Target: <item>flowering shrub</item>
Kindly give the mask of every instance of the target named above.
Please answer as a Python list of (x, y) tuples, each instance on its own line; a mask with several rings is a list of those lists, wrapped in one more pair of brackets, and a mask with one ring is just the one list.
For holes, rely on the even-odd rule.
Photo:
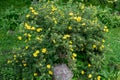
[(64, 63), (68, 65), (70, 69), (74, 71), (75, 73), (74, 75), (76, 79), (87, 79), (91, 78), (96, 79), (96, 76), (98, 79), (96, 80), (100, 80), (100, 75), (96, 72), (100, 72), (96, 70), (98, 70), (101, 64), (98, 63), (101, 61), (95, 62), (93, 61), (99, 58), (101, 59), (102, 58), (98, 56), (103, 53), (104, 49), (104, 41), (105, 43), (104, 37), (104, 33), (108, 31), (107, 26), (105, 26), (101, 23), (98, 20), (96, 16), (96, 8), (92, 6), (88, 7), (85, 7), (84, 4), (78, 3), (72, 4), (72, 2), (68, 2), (66, 5), (60, 6), (56, 4), (58, 2), (52, 1), (48, 1), (48, 2), (41, 0), (38, 4), (32, 5), (29, 9), (28, 15), (27, 13), (26, 16), (26, 20), (24, 23), (24, 27), (22, 31), (23, 36), (22, 34), (18, 36), (18, 40), (22, 40), (26, 43), (23, 43), (24, 45), (17, 54), (14, 54), (12, 60), (8, 60), (9, 65), (11, 63), (15, 68), (15, 72), (20, 73), (16, 75), (16, 79), (30, 80), (34, 79), (41, 80), (52, 80), (53, 71), (53, 67), (58, 64)]

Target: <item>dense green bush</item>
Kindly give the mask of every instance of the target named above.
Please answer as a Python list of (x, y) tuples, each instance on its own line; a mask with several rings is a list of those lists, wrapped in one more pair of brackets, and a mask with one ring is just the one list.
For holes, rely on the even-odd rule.
[(24, 10), (26, 7), (19, 9), (15, 9), (12, 5), (10, 8), (5, 10), (4, 13), (4, 15), (0, 17), (0, 28), (7, 31), (12, 30), (10, 31), (15, 31), (16, 28), (21, 24), (23, 20), (23, 16), (27, 11)]
[(118, 12), (112, 12), (112, 9), (108, 8), (107, 7), (103, 9), (99, 7), (96, 8), (98, 8), (97, 11), (98, 9), (97, 15), (100, 21), (104, 24), (108, 26), (108, 28), (113, 28), (120, 27), (120, 16)]
[(18, 35), (18, 40), (23, 41), (25, 42), (23, 47), (13, 55), (12, 59), (8, 59), (7, 64), (14, 66), (14, 73), (15, 79), (34, 80), (32, 79), (41, 80), (50, 80), (52, 79), (53, 71), (52, 71), (55, 65), (63, 63), (67, 64), (72, 71), (73, 69), (74, 75), (74, 79), (86, 79), (84, 80), (91, 79), (95, 79), (100, 80), (100, 78), (105, 75), (101, 76), (100, 71), (102, 70), (101, 66), (103, 54), (105, 50), (104, 48), (104, 44), (105, 40), (104, 35), (105, 32), (109, 32), (107, 26), (105, 26), (98, 20), (96, 15), (97, 13), (96, 7), (92, 6), (88, 7), (85, 7), (85, 5), (80, 3), (73, 3), (69, 1), (66, 5), (58, 6), (56, 1), (48, 1), (48, 2), (41, 0), (38, 4), (32, 5), (29, 10), (28, 14), (26, 14), (26, 20), (21, 25), (25, 26), (21, 29), (22, 35)]

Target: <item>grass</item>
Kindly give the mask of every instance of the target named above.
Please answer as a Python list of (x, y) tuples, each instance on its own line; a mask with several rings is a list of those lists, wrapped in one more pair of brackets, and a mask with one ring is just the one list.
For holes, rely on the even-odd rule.
[[(120, 34), (119, 30), (120, 32), (120, 27), (116, 28), (114, 28), (109, 31), (106, 35), (107, 37), (106, 44), (108, 48), (108, 51), (105, 56), (106, 56), (107, 60), (109, 60), (110, 63), (114, 63), (117, 67), (119, 72), (120, 72)], [(119, 78), (116, 80), (120, 80), (120, 74), (117, 76)]]
[[(3, 26), (0, 25), (0, 62), (5, 60), (8, 56), (8, 54), (9, 56), (11, 52), (12, 54), (14, 50), (20, 46), (21, 42), (20, 43), (17, 39), (17, 34), (18, 30), (13, 31), (9, 30), (9, 29), (6, 25), (6, 24), (5, 22)], [(1, 0), (0, 3), (0, 18), (1, 20), (1, 17), (5, 16), (6, 13), (5, 13), (7, 9), (12, 8), (10, 7), (14, 7), (11, 9), (21, 9), (23, 7), (31, 5), (30, 4), (30, 0)], [(3, 24), (4, 21), (2, 21), (0, 20), (0, 24)]]

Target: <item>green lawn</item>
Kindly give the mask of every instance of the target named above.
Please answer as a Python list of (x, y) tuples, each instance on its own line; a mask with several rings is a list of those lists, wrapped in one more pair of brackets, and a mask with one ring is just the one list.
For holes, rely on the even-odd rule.
[[(118, 28), (114, 28), (109, 30), (109, 31), (106, 35), (107, 37), (106, 42), (107, 50), (108, 50), (105, 55), (106, 56), (106, 60), (110, 60), (107, 62), (110, 63), (116, 64), (117, 67), (120, 73), (120, 27)], [(118, 78), (117, 80), (120, 80), (120, 75), (119, 73)], [(112, 70), (111, 69), (111, 71), (112, 71)], [(112, 75), (112, 72), (111, 73)]]

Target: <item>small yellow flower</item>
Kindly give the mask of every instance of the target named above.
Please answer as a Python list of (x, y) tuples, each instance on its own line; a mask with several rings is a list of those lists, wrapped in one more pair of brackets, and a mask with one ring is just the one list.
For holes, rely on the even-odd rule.
[(12, 62), (13, 61), (9, 60), (7, 62), (8, 64)]
[(33, 9), (30, 11), (33, 13), (35, 13), (35, 10)]
[(46, 53), (47, 51), (46, 47), (45, 49), (44, 47), (42, 50), (42, 53)]
[(22, 37), (20, 36), (18, 36), (18, 40), (22, 40)]
[(53, 43), (56, 43), (55, 39), (54, 41), (53, 39)]
[(35, 73), (34, 72), (34, 76), (37, 76), (39, 74)]
[(103, 44), (105, 41), (103, 38), (102, 40)]
[(69, 41), (69, 44), (72, 44), (72, 41)]
[(73, 48), (70, 48), (70, 51), (74, 51)]
[(81, 7), (82, 11), (85, 7), (83, 4)]
[(73, 57), (77, 57), (77, 54), (75, 53), (72, 54)]
[(16, 58), (16, 55), (12, 56), (15, 58)]
[(27, 14), (26, 16), (27, 18), (30, 17), (30, 14)]
[(52, 7), (52, 11), (56, 11), (57, 9), (53, 4)]
[(71, 38), (69, 37), (71, 36), (67, 34), (63, 36), (63, 39)]
[(73, 16), (73, 13), (71, 12), (68, 14), (71, 16)]
[(93, 49), (97, 48), (96, 45), (93, 45), (92, 47)]
[(83, 76), (85, 72), (82, 70), (81, 73)]
[(68, 26), (68, 30), (72, 30), (72, 27), (70, 26)]
[(29, 46), (26, 46), (25, 49), (28, 49)]
[(109, 31), (107, 27), (108, 26), (104, 26), (104, 27), (103, 31), (106, 32), (108, 32)]
[(38, 12), (35, 12), (32, 14), (37, 15), (38, 15)]
[(75, 57), (72, 56), (72, 60), (76, 60)]
[(42, 28), (38, 28), (36, 31), (38, 32), (42, 31)]
[(41, 51), (37, 50), (36, 50), (35, 54), (36, 52), (37, 54)]
[(81, 17), (77, 17), (76, 21), (77, 19), (77, 22), (79, 22), (81, 21)]
[(50, 69), (51, 67), (50, 63), (49, 65), (48, 63), (47, 68)]
[(35, 30), (35, 27), (31, 27), (31, 30)]
[(25, 23), (25, 28), (29, 30), (31, 29), (31, 26), (27, 23)]
[(28, 8), (31, 10), (34, 8), (32, 7)]
[(88, 64), (88, 67), (91, 67), (91, 64)]
[(26, 67), (27, 65), (28, 64), (24, 63), (23, 66)]
[(105, 29), (107, 29), (107, 26), (104, 26)]
[(87, 24), (83, 23), (82, 22), (82, 26), (85, 26)]
[(90, 74), (89, 73), (88, 78), (92, 78), (92, 74)]
[(100, 80), (101, 78), (101, 76), (97, 76), (97, 80)]
[(28, 34), (28, 37), (31, 37), (31, 34)]
[(33, 55), (35, 57), (39, 56), (38, 55), (38, 53), (34, 52)]
[(51, 75), (54, 73), (51, 71), (47, 72)]
[(104, 48), (104, 45), (101, 45), (102, 48)]

